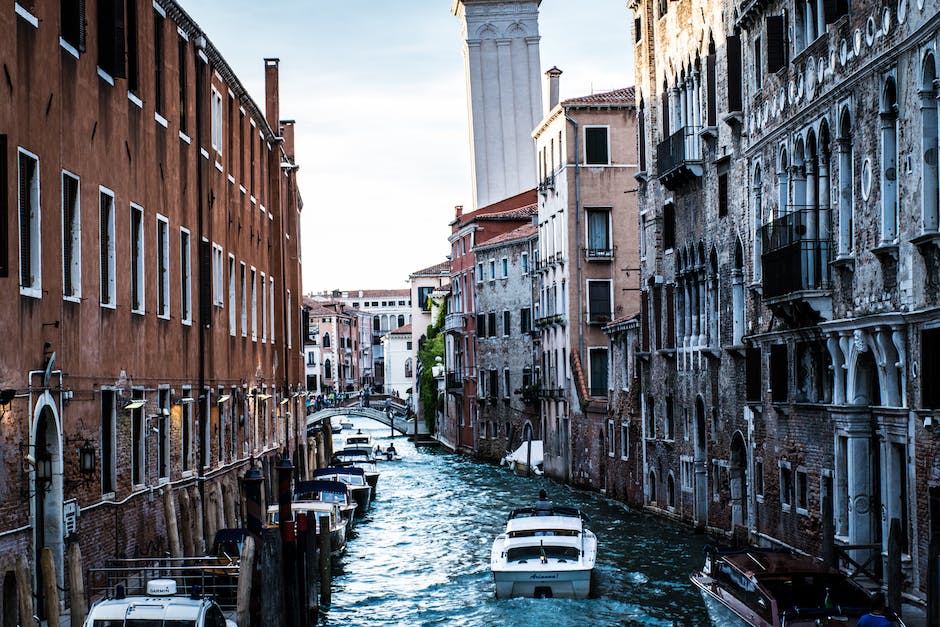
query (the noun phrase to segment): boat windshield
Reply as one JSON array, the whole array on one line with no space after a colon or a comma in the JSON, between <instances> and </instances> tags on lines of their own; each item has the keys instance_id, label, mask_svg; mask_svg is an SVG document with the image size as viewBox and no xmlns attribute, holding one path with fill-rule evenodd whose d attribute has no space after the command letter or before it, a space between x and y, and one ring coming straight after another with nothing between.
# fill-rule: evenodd
<instances>
[{"instance_id":1,"label":"boat windshield","mask_svg":"<svg viewBox=\"0 0 940 627\"><path fill-rule=\"evenodd\" d=\"M507 553L507 560L511 562L522 562L532 559L540 559L543 557L547 559L569 560L578 560L580 553L579 549L575 547L544 545L539 546L527 546L510 548Z\"/></svg>"},{"instance_id":2,"label":"boat windshield","mask_svg":"<svg viewBox=\"0 0 940 627\"><path fill-rule=\"evenodd\" d=\"M578 536L578 530L566 529L531 529L529 530L520 530L509 532L509 537L520 537L543 536Z\"/></svg>"}]
</instances>

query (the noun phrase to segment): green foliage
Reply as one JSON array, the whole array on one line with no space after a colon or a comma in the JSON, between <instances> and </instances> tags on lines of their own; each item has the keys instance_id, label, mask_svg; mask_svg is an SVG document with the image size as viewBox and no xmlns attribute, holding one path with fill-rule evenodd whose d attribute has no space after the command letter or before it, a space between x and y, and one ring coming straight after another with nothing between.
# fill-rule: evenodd
<instances>
[{"instance_id":1,"label":"green foliage","mask_svg":"<svg viewBox=\"0 0 940 627\"><path fill-rule=\"evenodd\" d=\"M420 385L420 400L426 425L430 433L434 433L438 399L438 387L433 375L433 368L437 363L436 357L440 357L443 364L444 352L444 336L440 333L443 327L445 308L440 306L437 319L428 327L423 345L419 346L418 359L421 365Z\"/></svg>"}]
</instances>

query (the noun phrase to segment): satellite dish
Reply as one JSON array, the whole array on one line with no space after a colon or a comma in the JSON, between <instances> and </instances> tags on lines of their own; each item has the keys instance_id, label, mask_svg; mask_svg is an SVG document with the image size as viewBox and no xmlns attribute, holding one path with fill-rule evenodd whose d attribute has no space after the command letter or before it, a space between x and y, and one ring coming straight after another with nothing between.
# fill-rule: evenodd
<instances>
[{"instance_id":1,"label":"satellite dish","mask_svg":"<svg viewBox=\"0 0 940 627\"><path fill-rule=\"evenodd\" d=\"M52 373L55 362L56 352L54 351L50 356L50 357L45 370L43 380L43 387L47 387L50 378Z\"/></svg>"}]
</instances>

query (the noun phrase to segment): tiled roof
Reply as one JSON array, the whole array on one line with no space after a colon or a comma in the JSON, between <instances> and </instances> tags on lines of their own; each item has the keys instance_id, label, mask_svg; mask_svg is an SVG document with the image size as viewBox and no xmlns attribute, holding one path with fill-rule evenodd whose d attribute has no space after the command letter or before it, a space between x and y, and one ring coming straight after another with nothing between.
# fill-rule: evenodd
<instances>
[{"instance_id":1,"label":"tiled roof","mask_svg":"<svg viewBox=\"0 0 940 627\"><path fill-rule=\"evenodd\" d=\"M499 244L528 238L536 234L538 230L538 226L531 224L526 224L506 233L497 236L476 247L477 248L484 248L495 244Z\"/></svg>"},{"instance_id":2,"label":"tiled roof","mask_svg":"<svg viewBox=\"0 0 940 627\"><path fill-rule=\"evenodd\" d=\"M472 212L462 214L449 224L454 225L462 226L486 216L504 213L534 204L537 204L537 190L533 188L478 209Z\"/></svg>"},{"instance_id":3,"label":"tiled roof","mask_svg":"<svg viewBox=\"0 0 940 627\"><path fill-rule=\"evenodd\" d=\"M371 290L367 289L363 290L339 290L325 291L312 295L322 302L323 299L343 298L390 297L388 296L403 297L408 297L411 289L405 288L403 289L383 289Z\"/></svg>"},{"instance_id":4,"label":"tiled roof","mask_svg":"<svg viewBox=\"0 0 940 627\"><path fill-rule=\"evenodd\" d=\"M431 275L435 276L440 275L445 275L449 274L451 263L449 260L445 260L445 261L427 268L413 272L410 276L418 276Z\"/></svg>"},{"instance_id":5,"label":"tiled roof","mask_svg":"<svg viewBox=\"0 0 940 627\"><path fill-rule=\"evenodd\" d=\"M514 220L527 219L538 213L538 207L537 203L532 203L521 207L515 208L500 212L482 215L475 218L479 221L495 221Z\"/></svg>"},{"instance_id":6,"label":"tiled roof","mask_svg":"<svg viewBox=\"0 0 940 627\"><path fill-rule=\"evenodd\" d=\"M406 324L390 332L391 334L400 335L411 335L412 331L412 324Z\"/></svg>"},{"instance_id":7,"label":"tiled roof","mask_svg":"<svg viewBox=\"0 0 940 627\"><path fill-rule=\"evenodd\" d=\"M606 92L597 93L565 100L560 103L564 106L569 105L635 105L635 92L634 87L627 87Z\"/></svg>"}]
</instances>

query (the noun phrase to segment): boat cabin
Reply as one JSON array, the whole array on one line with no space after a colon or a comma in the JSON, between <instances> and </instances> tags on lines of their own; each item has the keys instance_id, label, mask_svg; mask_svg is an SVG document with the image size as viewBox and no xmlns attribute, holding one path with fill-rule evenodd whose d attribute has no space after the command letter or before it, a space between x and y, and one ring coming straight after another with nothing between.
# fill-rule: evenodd
<instances>
[{"instance_id":1,"label":"boat cabin","mask_svg":"<svg viewBox=\"0 0 940 627\"><path fill-rule=\"evenodd\" d=\"M177 596L177 588L176 581L171 579L155 579L147 582L146 593L142 595L125 596L120 585L115 597L102 600L93 605L83 623L84 627L163 627L170 624L176 627L235 627L235 622L227 620L218 604L211 599L198 596Z\"/></svg>"}]
</instances>

